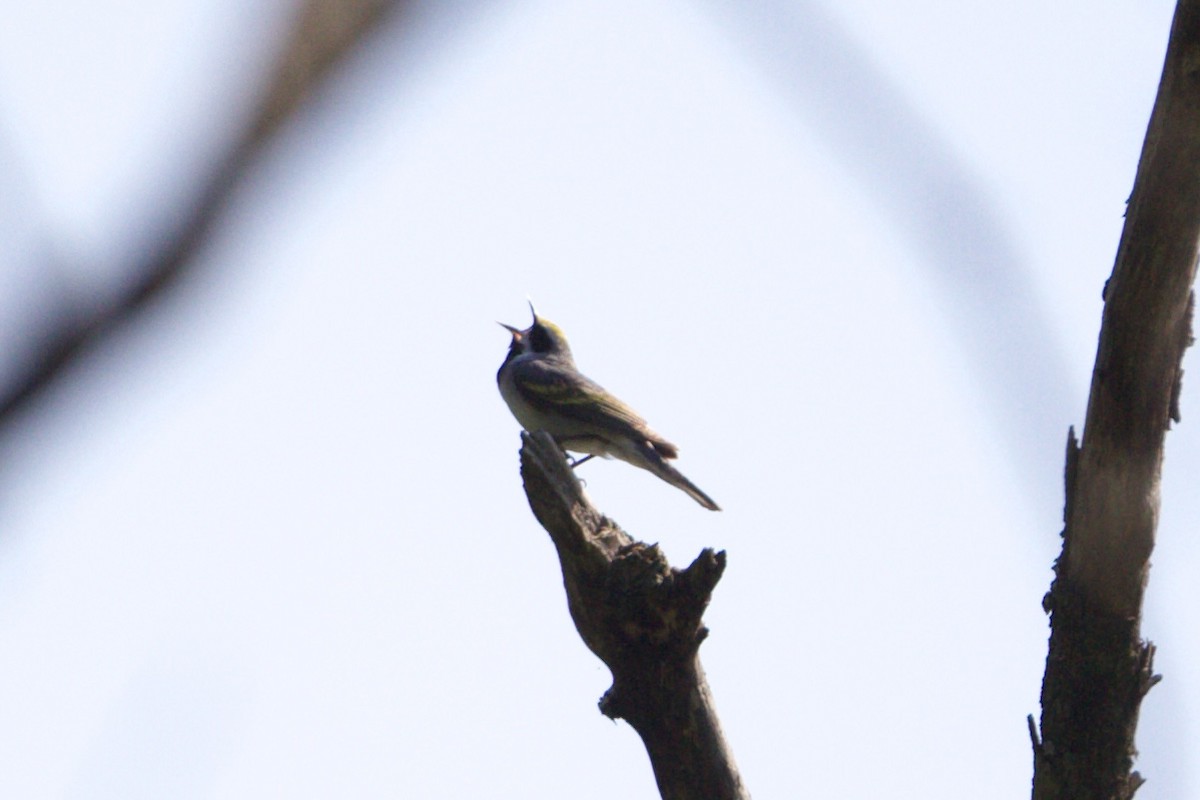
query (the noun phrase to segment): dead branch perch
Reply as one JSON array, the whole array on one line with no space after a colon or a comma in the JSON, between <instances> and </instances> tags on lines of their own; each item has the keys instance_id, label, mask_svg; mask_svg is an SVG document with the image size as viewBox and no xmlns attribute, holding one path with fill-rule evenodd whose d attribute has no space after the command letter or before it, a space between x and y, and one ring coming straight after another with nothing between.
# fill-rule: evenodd
<instances>
[{"instance_id":1,"label":"dead branch perch","mask_svg":"<svg viewBox=\"0 0 1200 800\"><path fill-rule=\"evenodd\" d=\"M588 502L564 455L547 433L522 434L521 469L527 495L535 516L550 535L559 554L570 612L582 640L611 670L614 682L599 703L606 716L625 719L640 735L649 754L662 798L673 800L741 800L749 798L723 736L697 652L708 632L700 620L725 567L725 553L706 549L684 570L673 569L657 546L635 541Z\"/></svg>"}]
</instances>

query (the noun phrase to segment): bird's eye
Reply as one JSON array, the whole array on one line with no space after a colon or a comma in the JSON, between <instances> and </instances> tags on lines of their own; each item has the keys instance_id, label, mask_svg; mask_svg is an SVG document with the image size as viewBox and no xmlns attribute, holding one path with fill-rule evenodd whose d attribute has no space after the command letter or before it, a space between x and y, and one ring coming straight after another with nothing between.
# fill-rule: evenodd
<instances>
[{"instance_id":1,"label":"bird's eye","mask_svg":"<svg viewBox=\"0 0 1200 800\"><path fill-rule=\"evenodd\" d=\"M530 333L530 341L532 348L535 352L546 352L552 349L552 338L549 332L544 326L539 324L534 326Z\"/></svg>"}]
</instances>

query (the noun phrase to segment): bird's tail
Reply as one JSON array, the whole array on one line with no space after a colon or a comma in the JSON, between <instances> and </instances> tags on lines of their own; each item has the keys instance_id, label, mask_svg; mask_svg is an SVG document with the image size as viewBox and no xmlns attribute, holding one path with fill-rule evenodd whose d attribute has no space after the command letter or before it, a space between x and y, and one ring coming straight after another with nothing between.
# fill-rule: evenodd
<instances>
[{"instance_id":1,"label":"bird's tail","mask_svg":"<svg viewBox=\"0 0 1200 800\"><path fill-rule=\"evenodd\" d=\"M629 463L651 472L666 482L682 490L694 499L702 506L710 510L717 511L721 510L716 502L667 461L650 442L637 442L619 452L613 452L614 455Z\"/></svg>"}]
</instances>

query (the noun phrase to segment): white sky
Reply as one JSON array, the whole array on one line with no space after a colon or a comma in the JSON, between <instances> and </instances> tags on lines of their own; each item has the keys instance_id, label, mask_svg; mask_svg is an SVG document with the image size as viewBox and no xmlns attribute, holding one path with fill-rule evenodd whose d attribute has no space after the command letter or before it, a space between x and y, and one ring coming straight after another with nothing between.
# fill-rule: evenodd
<instances>
[{"instance_id":1,"label":"white sky","mask_svg":"<svg viewBox=\"0 0 1200 800\"><path fill-rule=\"evenodd\" d=\"M1008 798L1028 793L1032 756L1023 717L1036 713L1048 630L1040 606L1061 530L1061 466L1067 426L1081 424L1107 277L1162 61L1172 7L1167 1L1061 4L727 3L425 3L373 40L263 161L185 288L78 366L0 445L0 798L657 797L638 737L595 710L610 677L570 626L553 547L528 510L517 473L518 429L493 384L508 338L494 320L526 325L526 295L568 332L579 364L682 446L681 469L726 509L714 515L651 476L613 461L582 467L591 499L635 536L660 543L680 567L706 545L729 551L702 654L726 734L754 796ZM0 334L17 343L57 284L94 296L179 197L248 101L282 9L227 3L73 3L7 4L0 34L0 180L12 188L0 205ZM1139 737L1144 798L1195 796L1200 789L1197 569L1198 393L1185 377L1182 424L1168 439L1163 512L1144 625L1166 679L1145 701ZM47 272L45 241L63 266Z\"/></svg>"}]
</instances>

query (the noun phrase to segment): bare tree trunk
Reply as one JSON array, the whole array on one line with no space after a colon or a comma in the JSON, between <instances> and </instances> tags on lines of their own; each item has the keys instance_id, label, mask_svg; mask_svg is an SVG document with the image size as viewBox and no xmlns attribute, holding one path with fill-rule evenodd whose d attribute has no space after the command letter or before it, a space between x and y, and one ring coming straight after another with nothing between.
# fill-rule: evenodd
<instances>
[{"instance_id":1,"label":"bare tree trunk","mask_svg":"<svg viewBox=\"0 0 1200 800\"><path fill-rule=\"evenodd\" d=\"M1054 798L1131 798L1143 779L1132 770L1136 725L1142 698L1158 679L1153 672L1153 645L1140 640L1141 606L1157 524L1164 438L1172 420L1178 421L1182 354L1191 343L1192 293L1200 232L1200 0L1181 0L1177 6L1158 94L1147 133L1113 273L1105 287L1105 307L1082 444L1070 432L1066 462L1066 501L1063 551L1055 565L1056 577L1043 603L1051 616L1051 637L1042 693L1041 742L1029 719L1035 752L1034 800Z\"/></svg>"},{"instance_id":2,"label":"bare tree trunk","mask_svg":"<svg viewBox=\"0 0 1200 800\"><path fill-rule=\"evenodd\" d=\"M669 800L742 800L749 798L722 733L697 652L708 632L700 620L725 566L725 553L706 549L684 570L672 569L657 546L635 541L588 502L564 455L547 433L522 434L521 467L527 496L535 516L551 536L560 557L570 613L585 644L612 670L613 684L600 701L600 710L612 719L625 718L642 738L651 760L661 796Z\"/></svg>"}]
</instances>

